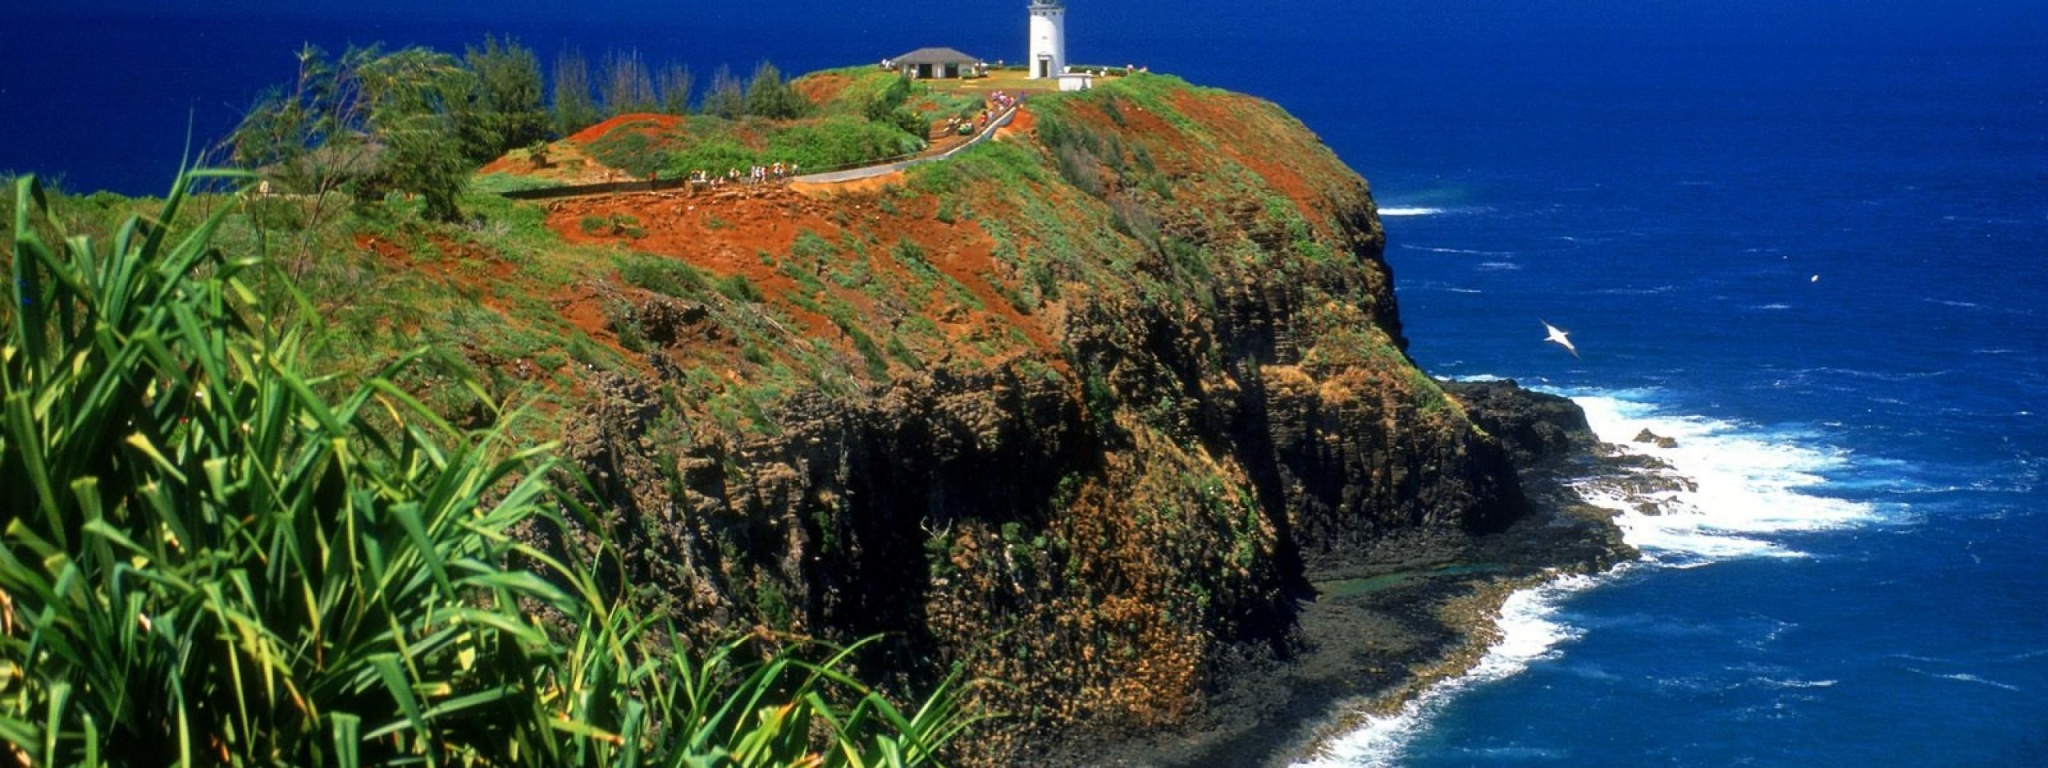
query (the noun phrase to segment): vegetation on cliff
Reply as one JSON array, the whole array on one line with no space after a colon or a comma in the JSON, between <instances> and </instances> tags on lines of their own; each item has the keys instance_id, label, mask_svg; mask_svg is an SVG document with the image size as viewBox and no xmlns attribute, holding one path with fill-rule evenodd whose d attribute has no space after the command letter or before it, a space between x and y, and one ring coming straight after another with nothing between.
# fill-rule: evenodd
<instances>
[{"instance_id":1,"label":"vegetation on cliff","mask_svg":"<svg viewBox=\"0 0 2048 768\"><path fill-rule=\"evenodd\" d=\"M974 762L1014 761L1049 735L1173 727L1199 715L1232 658L1292 652L1297 601L1312 581L1430 563L1518 514L1523 497L1500 446L1409 361L1367 185L1298 122L1270 103L1147 74L1111 79L1085 94L1036 93L998 140L879 181L820 187L752 185L526 204L483 193L550 176L565 158L618 171L728 162L689 153L729 145L771 158L776 135L927 122L971 108L972 96L910 87L889 73L842 69L790 83L813 107L800 119L622 119L600 131L510 153L456 201L456 222L423 215L434 202L384 195L320 218L317 197L217 197L215 240L229 253L279 252L285 271L250 285L249 306L274 318L318 316L324 324L300 343L318 371L359 371L403 348L424 350L378 391L416 399L456 429L499 429L517 444L560 441L563 461L589 479L574 501L589 510L491 540L534 561L604 563L599 592L630 591L634 609L674 618L675 643L701 647L738 629L848 643L881 634L843 662L894 691L940 685L954 673L1006 683L967 690L964 708L1017 713L980 739ZM530 398L536 418L509 421L487 403Z\"/></svg>"},{"instance_id":2,"label":"vegetation on cliff","mask_svg":"<svg viewBox=\"0 0 2048 768\"><path fill-rule=\"evenodd\" d=\"M1503 525L1519 509L1519 490L1497 445L1469 425L1460 408L1408 362L1367 187L1297 122L1267 102L1140 75L1078 95L1035 94L1006 138L863 188L713 190L693 197L623 197L550 203L546 226L572 245L614 249L612 278L566 290L567 312L598 312L584 331L627 365L596 380L601 404L582 408L569 450L592 468L604 505L640 532L636 575L711 627L740 621L828 635L889 632L892 670L951 660L1016 686L984 693L1001 708L1029 713L1024 729L1169 727L1200 711L1225 659L1243 647L1286 648L1295 600L1312 577L1366 571L1416 556L1416 542L1446 542Z\"/></svg>"},{"instance_id":3,"label":"vegetation on cliff","mask_svg":"<svg viewBox=\"0 0 2048 768\"><path fill-rule=\"evenodd\" d=\"M266 269L258 254L223 252L211 240L234 209L221 206L176 232L193 182L233 177L201 173L181 179L155 220L126 219L107 248L65 231L32 178L16 184L0 384L0 485L9 489L0 524L0 739L19 765L268 764L307 765L919 765L975 719L958 711L951 681L917 709L905 712L842 671L850 649L747 638L706 650L607 589L601 561L564 560L519 541L522 531L561 528L555 469L547 447L510 449L504 429L458 430L392 381L409 357L359 380L306 373L306 324L266 318L245 276Z\"/></svg>"}]
</instances>

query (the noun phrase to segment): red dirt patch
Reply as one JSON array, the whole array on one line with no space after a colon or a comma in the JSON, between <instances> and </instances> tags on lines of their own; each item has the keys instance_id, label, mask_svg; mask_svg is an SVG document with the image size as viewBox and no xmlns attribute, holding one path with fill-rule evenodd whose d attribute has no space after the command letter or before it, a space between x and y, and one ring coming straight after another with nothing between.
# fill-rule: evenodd
<instances>
[{"instance_id":1,"label":"red dirt patch","mask_svg":"<svg viewBox=\"0 0 2048 768\"><path fill-rule=\"evenodd\" d=\"M489 250L439 235L428 238L433 250L439 252L438 257L421 258L417 252L400 244L365 233L357 233L352 240L357 248L375 255L392 265L416 273L434 277L479 295L489 295L494 282L508 279L513 273L513 266L499 259Z\"/></svg>"},{"instance_id":2,"label":"red dirt patch","mask_svg":"<svg viewBox=\"0 0 2048 768\"><path fill-rule=\"evenodd\" d=\"M851 78L843 74L832 72L808 75L800 78L792 83L792 87L811 104L825 104L836 100L851 82Z\"/></svg>"},{"instance_id":3,"label":"red dirt patch","mask_svg":"<svg viewBox=\"0 0 2048 768\"><path fill-rule=\"evenodd\" d=\"M1036 123L1034 114L1027 108L1020 107L1011 121L1006 127L999 131L998 136L1014 132L1028 135L1035 130Z\"/></svg>"},{"instance_id":4,"label":"red dirt patch","mask_svg":"<svg viewBox=\"0 0 2048 768\"><path fill-rule=\"evenodd\" d=\"M516 150L487 164L478 173L487 175L497 173L553 180L567 184L590 184L618 180L622 172L604 165L586 153L581 146L565 139L548 145L547 165L536 167L525 152Z\"/></svg>"},{"instance_id":5,"label":"red dirt patch","mask_svg":"<svg viewBox=\"0 0 2048 768\"><path fill-rule=\"evenodd\" d=\"M644 356L631 352L622 346L612 328L604 310L605 297L591 284L583 283L568 287L548 297L548 301L564 320L583 332L591 339L614 350L621 359L636 367L645 369L647 365Z\"/></svg>"},{"instance_id":6,"label":"red dirt patch","mask_svg":"<svg viewBox=\"0 0 2048 768\"><path fill-rule=\"evenodd\" d=\"M602 122L571 135L565 140L581 145L586 145L599 140L617 130L629 128L645 135L654 135L660 132L672 129L682 122L683 118L673 115L650 113L630 113L621 115Z\"/></svg>"},{"instance_id":7,"label":"red dirt patch","mask_svg":"<svg viewBox=\"0 0 2048 768\"><path fill-rule=\"evenodd\" d=\"M487 164L479 172L483 174L498 173L552 180L567 184L593 184L627 180L625 173L600 162L587 150L588 145L620 131L626 131L657 139L681 126L685 118L673 115L650 113L630 113L606 120L549 145L547 151L547 165L536 167L524 151L516 150Z\"/></svg>"},{"instance_id":8,"label":"red dirt patch","mask_svg":"<svg viewBox=\"0 0 2048 768\"><path fill-rule=\"evenodd\" d=\"M914 311L931 317L949 337L948 354L975 354L974 340L1000 339L1012 328L1022 335L1040 358L1065 371L1055 343L1039 318L1017 311L999 283L1008 270L993 259L995 244L983 229L968 223L947 223L934 218L935 201L924 198L904 199L884 190L901 179L899 174L851 184L814 186L801 190L785 186L726 188L692 195L679 192L576 198L548 203L548 226L571 244L612 243L640 252L680 259L720 279L741 274L761 292L766 303L801 326L790 331L852 349L852 339L831 320L793 301L803 288L783 270L799 235L807 230L835 244L850 232L877 243L867 266L889 284L908 285L915 278L886 251L899 241L917 242L929 264L964 288L977 306L966 306L942 295L909 297ZM558 309L587 330L602 326L602 314L593 307L596 295L558 296ZM583 220L594 217L611 221L630 216L645 235L636 239L605 228L594 234L583 231ZM834 295L865 311L873 302L860 291L834 291ZM1021 350L996 353L993 365ZM842 252L838 259L859 258Z\"/></svg>"},{"instance_id":9,"label":"red dirt patch","mask_svg":"<svg viewBox=\"0 0 2048 768\"><path fill-rule=\"evenodd\" d=\"M484 175L501 173L518 174L524 174L533 169L531 162L525 159L516 159L510 155L506 155L491 161L481 168L478 173Z\"/></svg>"},{"instance_id":10,"label":"red dirt patch","mask_svg":"<svg viewBox=\"0 0 2048 768\"><path fill-rule=\"evenodd\" d=\"M356 233L351 240L356 248L383 261L391 271L421 275L454 287L458 295L471 297L478 305L501 316L508 316L501 290L515 283L516 268L487 249L437 234L428 236L424 244L407 245L366 233ZM636 357L620 346L610 330L594 291L587 287L570 288L570 296L550 299L563 317L595 340L616 350L622 359L644 366ZM528 381L539 369L531 359L502 359L479 351L474 345L464 345L467 357L476 365L492 367L511 377ZM417 326L406 326L403 330L416 333Z\"/></svg>"},{"instance_id":11,"label":"red dirt patch","mask_svg":"<svg viewBox=\"0 0 2048 768\"><path fill-rule=\"evenodd\" d=\"M1308 147L1272 147L1275 136L1295 135L1296 131L1259 130L1268 116L1251 113L1267 111L1265 106L1250 97L1235 94L1213 95L1178 92L1173 95L1173 109L1213 131L1218 136L1217 147L1233 161L1246 167L1266 180L1277 192L1293 201L1310 223L1325 232L1331 231L1326 216L1329 199L1324 191L1311 183L1302 170L1275 160L1279 158L1317 157L1316 150ZM1333 177L1349 174L1339 167L1328 170Z\"/></svg>"},{"instance_id":12,"label":"red dirt patch","mask_svg":"<svg viewBox=\"0 0 2048 768\"><path fill-rule=\"evenodd\" d=\"M694 195L683 192L598 196L562 200L549 204L549 224L565 241L576 244L617 243L638 251L684 257L694 265L721 275L771 272L760 265L757 252L787 253L799 232L805 229L836 238L841 228L825 218L834 208L779 186L763 187L739 186L707 191ZM593 234L582 231L582 219L593 216L609 219L631 216L645 235L636 239L603 231Z\"/></svg>"}]
</instances>

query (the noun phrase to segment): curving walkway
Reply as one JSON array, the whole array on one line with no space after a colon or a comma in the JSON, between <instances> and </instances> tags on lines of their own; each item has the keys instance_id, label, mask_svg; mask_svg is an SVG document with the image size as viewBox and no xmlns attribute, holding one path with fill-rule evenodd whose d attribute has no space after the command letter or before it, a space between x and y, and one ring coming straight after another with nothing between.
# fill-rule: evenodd
<instances>
[{"instance_id":1,"label":"curving walkway","mask_svg":"<svg viewBox=\"0 0 2048 768\"><path fill-rule=\"evenodd\" d=\"M824 184L848 182L891 174L919 164L948 159L958 153L989 139L999 130L1010 123L1019 107L1013 106L991 121L989 125L967 142L937 155L837 171L809 174L792 177L792 181L805 183Z\"/></svg>"},{"instance_id":2,"label":"curving walkway","mask_svg":"<svg viewBox=\"0 0 2048 768\"><path fill-rule=\"evenodd\" d=\"M967 142L939 154L847 169L788 177L785 181L813 184L834 184L873 178L899 172L914 165L948 159L962 151L988 140L1000 129L1010 124L1021 105L1015 105L1000 114L985 128ZM650 181L615 182L542 188L502 193L505 198L524 200L547 199L591 195L636 192L650 192L689 187L692 183L684 179L665 179Z\"/></svg>"}]
</instances>

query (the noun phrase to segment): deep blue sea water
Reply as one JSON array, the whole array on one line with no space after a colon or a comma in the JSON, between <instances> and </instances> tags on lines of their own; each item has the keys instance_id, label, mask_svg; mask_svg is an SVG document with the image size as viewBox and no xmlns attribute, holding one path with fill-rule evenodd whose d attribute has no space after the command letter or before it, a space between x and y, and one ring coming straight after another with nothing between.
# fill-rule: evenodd
<instances>
[{"instance_id":1,"label":"deep blue sea water","mask_svg":"<svg viewBox=\"0 0 2048 768\"><path fill-rule=\"evenodd\" d=\"M1543 57L1523 48L1479 56L1449 51L1381 88L1398 102L1352 162L1372 179L1389 216L1390 260L1418 361L1438 376L1507 376L1577 397L1607 440L1626 441L1644 427L1679 438L1678 450L1654 450L1701 484L1677 500L1692 514L1623 520L1650 560L1608 577L1564 583L1511 604L1507 639L1476 675L1355 736L1334 765L2048 765L2048 419L2048 59L2046 45L1880 38L1682 46L1623 43ZM1583 361L1541 344L1539 316L1572 331Z\"/></svg>"},{"instance_id":2,"label":"deep blue sea water","mask_svg":"<svg viewBox=\"0 0 2048 768\"><path fill-rule=\"evenodd\" d=\"M1375 185L1413 356L1439 377L1508 377L1578 398L1608 439L1625 441L1645 426L1680 443L1657 453L1700 484L1672 502L1682 514L1624 520L1647 558L1608 576L1563 582L1510 601L1504 641L1478 671L1336 745L1327 765L2048 765L2048 305L2048 9L2034 3L1531 0L1307 0L1285 4L1070 0L1071 57L1106 64L1133 63L1273 99L1295 112ZM649 59L745 69L764 56L793 71L871 60L925 45L950 45L991 58L1022 56L1024 2L856 6L809 1L695 9L635 0L592 0L565 20L559 4L512 0L487 11L436 2L167 3L24 0L0 11L0 169L60 172L71 190L156 191L175 167L188 113L206 139L224 129L257 89L291 76L291 52L307 40L338 50L353 40L458 48L490 31L515 34L548 57L563 46L637 48ZM1571 330L1583 360L1545 343L1538 317Z\"/></svg>"}]
</instances>

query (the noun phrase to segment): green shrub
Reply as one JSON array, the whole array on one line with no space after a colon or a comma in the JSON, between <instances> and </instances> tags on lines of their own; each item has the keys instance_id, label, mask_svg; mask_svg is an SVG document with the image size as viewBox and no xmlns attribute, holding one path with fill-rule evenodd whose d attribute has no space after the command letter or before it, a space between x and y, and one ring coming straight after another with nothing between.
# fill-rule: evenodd
<instances>
[{"instance_id":1,"label":"green shrub","mask_svg":"<svg viewBox=\"0 0 2048 768\"><path fill-rule=\"evenodd\" d=\"M681 145L670 153L666 167L670 175L683 176L701 169L714 176L721 176L731 170L739 170L743 176L749 167L760 163L761 152L742 143L731 131L731 125L722 121L696 121L691 124L692 132L683 139Z\"/></svg>"},{"instance_id":2,"label":"green shrub","mask_svg":"<svg viewBox=\"0 0 2048 768\"><path fill-rule=\"evenodd\" d=\"M687 131L671 135L672 144L662 164L667 173L681 176L701 169L717 176L735 168L743 173L751 166L794 162L805 172L861 165L912 154L924 148L923 138L888 124L872 123L853 116L839 115L794 121L770 121L751 117L738 121L706 120L692 121Z\"/></svg>"},{"instance_id":3,"label":"green shrub","mask_svg":"<svg viewBox=\"0 0 2048 768\"><path fill-rule=\"evenodd\" d=\"M759 289L743 274L735 273L719 280L717 284L717 289L719 293L734 301L759 303L764 298Z\"/></svg>"},{"instance_id":4,"label":"green shrub","mask_svg":"<svg viewBox=\"0 0 2048 768\"><path fill-rule=\"evenodd\" d=\"M550 188L562 186L561 182L544 178L506 173L490 173L476 176L471 179L466 191L473 194L491 195L496 196L511 192Z\"/></svg>"},{"instance_id":5,"label":"green shrub","mask_svg":"<svg viewBox=\"0 0 2048 768\"><path fill-rule=\"evenodd\" d=\"M834 257L838 251L831 243L807 227L799 232L791 248L791 256L813 261L825 261Z\"/></svg>"},{"instance_id":6,"label":"green shrub","mask_svg":"<svg viewBox=\"0 0 2048 768\"><path fill-rule=\"evenodd\" d=\"M643 131L648 129L632 125L623 125L590 144L589 151L599 161L610 167L622 169L636 178L642 178L670 166L668 153L661 148Z\"/></svg>"},{"instance_id":7,"label":"green shrub","mask_svg":"<svg viewBox=\"0 0 2048 768\"><path fill-rule=\"evenodd\" d=\"M862 165L912 154L922 149L924 144L921 134L906 131L896 125L870 122L850 117L829 117L823 119L792 124L768 137L767 155L775 160L793 160L807 169L821 169Z\"/></svg>"},{"instance_id":8,"label":"green shrub","mask_svg":"<svg viewBox=\"0 0 2048 768\"><path fill-rule=\"evenodd\" d=\"M628 283L648 290L679 298L688 298L699 295L710 286L710 280L702 271L687 263L671 258L634 254L620 256L617 263L620 277Z\"/></svg>"}]
</instances>

